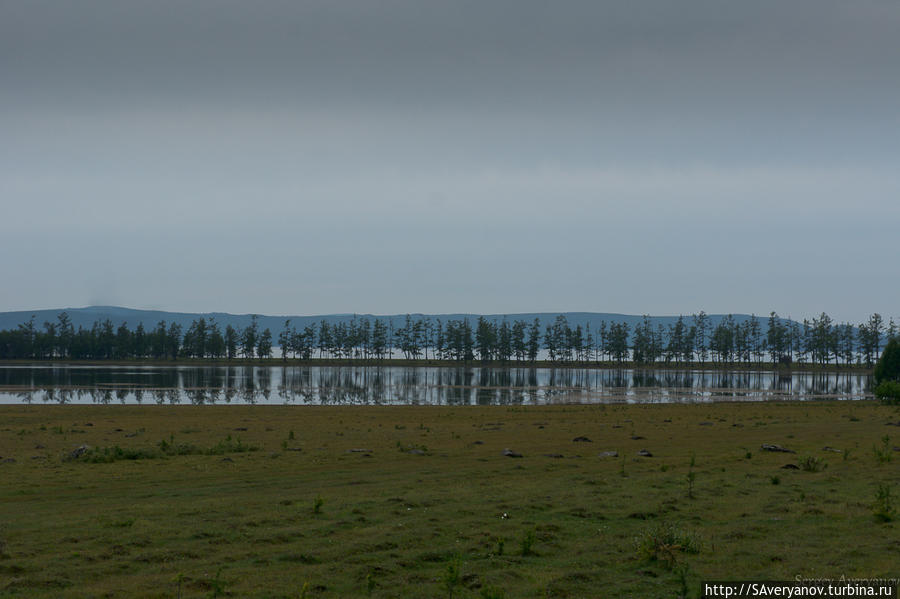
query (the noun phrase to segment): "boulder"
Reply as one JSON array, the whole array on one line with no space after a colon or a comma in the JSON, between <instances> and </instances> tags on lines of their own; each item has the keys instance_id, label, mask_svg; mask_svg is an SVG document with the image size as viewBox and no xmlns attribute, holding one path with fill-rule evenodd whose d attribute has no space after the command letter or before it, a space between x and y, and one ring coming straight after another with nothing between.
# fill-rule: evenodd
<instances>
[{"instance_id":1,"label":"boulder","mask_svg":"<svg viewBox=\"0 0 900 599\"><path fill-rule=\"evenodd\" d=\"M68 458L74 460L79 458L88 451L89 447L86 445L81 445L70 452Z\"/></svg>"},{"instance_id":2,"label":"boulder","mask_svg":"<svg viewBox=\"0 0 900 599\"><path fill-rule=\"evenodd\" d=\"M508 448L506 448L502 451L502 455L507 457L516 458L521 458L524 456L520 453L514 451Z\"/></svg>"},{"instance_id":3,"label":"boulder","mask_svg":"<svg viewBox=\"0 0 900 599\"><path fill-rule=\"evenodd\" d=\"M653 454L649 451L645 449L642 449L637 452L638 457L639 456L644 457L653 457Z\"/></svg>"},{"instance_id":4,"label":"boulder","mask_svg":"<svg viewBox=\"0 0 900 599\"><path fill-rule=\"evenodd\" d=\"M762 444L761 449L765 451L775 452L792 453L796 453L795 451L788 449L776 444Z\"/></svg>"},{"instance_id":5,"label":"boulder","mask_svg":"<svg viewBox=\"0 0 900 599\"><path fill-rule=\"evenodd\" d=\"M592 440L585 436L578 436L571 441L576 442L592 442Z\"/></svg>"},{"instance_id":6,"label":"boulder","mask_svg":"<svg viewBox=\"0 0 900 599\"><path fill-rule=\"evenodd\" d=\"M599 453L598 456L601 457L610 457L615 458L619 455L617 451L613 450L614 451L604 451Z\"/></svg>"}]
</instances>

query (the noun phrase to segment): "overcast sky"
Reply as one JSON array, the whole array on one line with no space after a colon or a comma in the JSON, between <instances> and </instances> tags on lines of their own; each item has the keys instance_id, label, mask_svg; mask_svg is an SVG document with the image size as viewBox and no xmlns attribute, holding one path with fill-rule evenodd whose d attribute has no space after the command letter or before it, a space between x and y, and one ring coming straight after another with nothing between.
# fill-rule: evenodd
<instances>
[{"instance_id":1,"label":"overcast sky","mask_svg":"<svg viewBox=\"0 0 900 599\"><path fill-rule=\"evenodd\" d=\"M106 304L173 310L277 314L447 312L505 313L567 310L660 314L776 311L799 319L825 311L840 320L861 321L873 312L900 317L900 4L894 0L618 1L244 1L0 0L0 311Z\"/></svg>"}]
</instances>

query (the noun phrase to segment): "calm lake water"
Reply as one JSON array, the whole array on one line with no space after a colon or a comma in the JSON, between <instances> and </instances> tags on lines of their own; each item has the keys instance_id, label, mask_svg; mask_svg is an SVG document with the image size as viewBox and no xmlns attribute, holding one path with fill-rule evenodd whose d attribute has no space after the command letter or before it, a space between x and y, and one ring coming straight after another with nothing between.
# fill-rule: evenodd
<instances>
[{"instance_id":1,"label":"calm lake water","mask_svg":"<svg viewBox=\"0 0 900 599\"><path fill-rule=\"evenodd\" d=\"M312 405L492 405L586 403L670 403L830 399L847 400L871 398L871 376L858 374L793 372L614 369L481 368L477 367L196 366L0 366L0 404L279 404Z\"/></svg>"}]
</instances>

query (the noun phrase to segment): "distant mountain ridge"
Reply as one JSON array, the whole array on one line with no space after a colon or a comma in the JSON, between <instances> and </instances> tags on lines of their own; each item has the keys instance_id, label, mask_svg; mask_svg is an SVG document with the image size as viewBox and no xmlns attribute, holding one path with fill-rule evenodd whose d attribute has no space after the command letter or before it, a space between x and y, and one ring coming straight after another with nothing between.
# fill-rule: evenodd
<instances>
[{"instance_id":1,"label":"distant mountain ridge","mask_svg":"<svg viewBox=\"0 0 900 599\"><path fill-rule=\"evenodd\" d=\"M187 329L194 320L213 318L222 330L228 325L243 329L251 323L252 314L232 314L220 312L201 313L152 310L141 310L115 306L88 306L90 307L41 310L0 312L0 329L5 330L16 328L33 317L37 328L43 328L44 322L55 323L62 312L67 312L74 327L90 328L94 322L110 320L116 328L124 323L132 330L142 323L145 329L151 329L159 322L176 323ZM570 327L582 326L597 330L602 322L628 323L632 331L644 316L612 313L578 312L540 312L542 313L486 314L465 313L437 314L410 313L412 319L425 318L442 321L468 319L473 323L480 317L499 322L505 319L510 322L521 320L531 323L536 318L540 320L542 328L551 323L560 315L565 316ZM324 320L330 324L351 321L355 318L367 318L372 321L377 318L390 323L396 328L404 324L407 314L380 315L364 314L292 315L266 315L258 314L259 329L269 328L275 336L282 330L287 319L298 329ZM661 325L667 327L676 323L679 316L650 316L653 326ZM714 327L727 315L719 314L707 314L710 326ZM742 314L731 314L736 323L740 323L750 319L752 315ZM757 315L763 331L767 330L768 315ZM690 327L691 315L685 314L685 323ZM791 322L782 317L781 322Z\"/></svg>"}]
</instances>

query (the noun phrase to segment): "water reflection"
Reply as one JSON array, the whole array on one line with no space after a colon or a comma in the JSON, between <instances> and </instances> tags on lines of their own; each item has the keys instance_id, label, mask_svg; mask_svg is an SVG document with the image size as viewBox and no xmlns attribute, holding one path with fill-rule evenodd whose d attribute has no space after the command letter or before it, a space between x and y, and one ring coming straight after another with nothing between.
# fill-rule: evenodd
<instances>
[{"instance_id":1,"label":"water reflection","mask_svg":"<svg viewBox=\"0 0 900 599\"><path fill-rule=\"evenodd\" d=\"M871 377L857 373L611 369L555 369L451 367L361 367L177 366L53 366L0 366L0 403L109 404L261 404L336 405L499 405L577 403L628 403L844 399L871 398Z\"/></svg>"}]
</instances>

